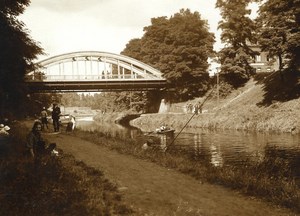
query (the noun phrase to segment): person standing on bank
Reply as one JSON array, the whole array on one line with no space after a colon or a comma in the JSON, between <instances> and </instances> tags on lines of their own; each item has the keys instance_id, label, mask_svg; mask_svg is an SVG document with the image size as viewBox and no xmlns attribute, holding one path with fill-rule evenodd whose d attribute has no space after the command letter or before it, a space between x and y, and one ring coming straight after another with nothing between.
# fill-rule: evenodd
<instances>
[{"instance_id":1,"label":"person standing on bank","mask_svg":"<svg viewBox=\"0 0 300 216\"><path fill-rule=\"evenodd\" d=\"M54 129L54 132L59 132L59 126L60 128L59 121L60 116L61 112L60 109L57 104L54 103L53 106L52 117Z\"/></svg>"},{"instance_id":2,"label":"person standing on bank","mask_svg":"<svg viewBox=\"0 0 300 216\"><path fill-rule=\"evenodd\" d=\"M41 112L41 116L42 130L46 129L45 128L45 125L48 131L48 119L47 121L48 114L45 107L44 106Z\"/></svg>"}]
</instances>

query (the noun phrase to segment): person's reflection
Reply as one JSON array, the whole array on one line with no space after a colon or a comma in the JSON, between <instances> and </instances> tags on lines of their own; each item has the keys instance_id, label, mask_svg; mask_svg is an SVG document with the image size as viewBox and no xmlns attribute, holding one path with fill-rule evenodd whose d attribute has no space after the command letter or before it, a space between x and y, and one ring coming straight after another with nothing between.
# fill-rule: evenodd
<instances>
[{"instance_id":1,"label":"person's reflection","mask_svg":"<svg viewBox=\"0 0 300 216\"><path fill-rule=\"evenodd\" d=\"M201 137L201 134L195 134L193 138L195 139L193 139L194 141L194 153L195 153L194 155L195 159L199 158L200 154Z\"/></svg>"},{"instance_id":2,"label":"person's reflection","mask_svg":"<svg viewBox=\"0 0 300 216\"><path fill-rule=\"evenodd\" d=\"M161 134L163 135L160 135L160 148L164 150L167 148L167 136L165 134Z\"/></svg>"},{"instance_id":3,"label":"person's reflection","mask_svg":"<svg viewBox=\"0 0 300 216\"><path fill-rule=\"evenodd\" d=\"M211 163L215 166L221 166L219 167L223 166L223 161L220 145L215 145L212 141L210 146L211 156Z\"/></svg>"}]
</instances>

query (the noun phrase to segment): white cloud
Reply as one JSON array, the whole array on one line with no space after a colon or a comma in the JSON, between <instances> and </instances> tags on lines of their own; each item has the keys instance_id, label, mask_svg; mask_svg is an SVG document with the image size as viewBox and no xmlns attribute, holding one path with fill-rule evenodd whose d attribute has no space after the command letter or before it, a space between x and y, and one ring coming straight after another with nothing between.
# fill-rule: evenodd
<instances>
[{"instance_id":1,"label":"white cloud","mask_svg":"<svg viewBox=\"0 0 300 216\"><path fill-rule=\"evenodd\" d=\"M57 1L51 0L40 0L32 2L25 12L20 18L31 32L32 39L40 42L46 53L50 56L81 50L94 50L119 53L124 49L126 44L133 38L140 38L143 34L143 28L151 24L151 18L155 17L164 16L169 17L178 12L182 8L189 8L192 12L197 11L201 14L202 19L207 19L212 31L216 33L217 24L220 19L219 13L215 6L215 0L204 1L194 0L92 0L61 0ZM221 44L218 41L217 47ZM218 33L215 37L219 38Z\"/></svg>"}]
</instances>

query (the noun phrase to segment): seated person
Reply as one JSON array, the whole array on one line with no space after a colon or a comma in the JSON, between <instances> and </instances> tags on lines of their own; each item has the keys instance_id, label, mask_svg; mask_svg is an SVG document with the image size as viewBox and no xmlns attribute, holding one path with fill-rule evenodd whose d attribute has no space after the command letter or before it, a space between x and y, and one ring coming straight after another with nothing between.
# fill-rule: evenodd
<instances>
[{"instance_id":1,"label":"seated person","mask_svg":"<svg viewBox=\"0 0 300 216\"><path fill-rule=\"evenodd\" d=\"M0 124L0 136L3 137L9 136L8 130L9 132L10 128L9 126L4 126L4 124Z\"/></svg>"},{"instance_id":2,"label":"seated person","mask_svg":"<svg viewBox=\"0 0 300 216\"><path fill-rule=\"evenodd\" d=\"M160 131L164 131L170 129L167 125L163 124L165 125L163 125L160 127Z\"/></svg>"},{"instance_id":3,"label":"seated person","mask_svg":"<svg viewBox=\"0 0 300 216\"><path fill-rule=\"evenodd\" d=\"M26 141L26 148L28 149L30 156L36 160L40 159L42 155L44 155L48 153L51 153L56 148L56 144L54 143L52 143L48 146L46 146L46 142L42 136L41 135L42 126L41 122L37 121L35 121L33 126L31 130L27 136Z\"/></svg>"},{"instance_id":4,"label":"seated person","mask_svg":"<svg viewBox=\"0 0 300 216\"><path fill-rule=\"evenodd\" d=\"M154 141L152 139L148 139L146 142L146 143L143 144L142 149L145 150L151 147L152 145L153 147Z\"/></svg>"},{"instance_id":5,"label":"seated person","mask_svg":"<svg viewBox=\"0 0 300 216\"><path fill-rule=\"evenodd\" d=\"M66 132L69 132L74 131L76 122L75 119L75 117L71 115L70 117L70 121L68 123L66 128Z\"/></svg>"},{"instance_id":6,"label":"seated person","mask_svg":"<svg viewBox=\"0 0 300 216\"><path fill-rule=\"evenodd\" d=\"M10 148L10 135L8 131L10 130L10 127L8 126L3 125L5 124L0 124L0 153L1 155L4 154L8 153L8 151Z\"/></svg>"}]
</instances>

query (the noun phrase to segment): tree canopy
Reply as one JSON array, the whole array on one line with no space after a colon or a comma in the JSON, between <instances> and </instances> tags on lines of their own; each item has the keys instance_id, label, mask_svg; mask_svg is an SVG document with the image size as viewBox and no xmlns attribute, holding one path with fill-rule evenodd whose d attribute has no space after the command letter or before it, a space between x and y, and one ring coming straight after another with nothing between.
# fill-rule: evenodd
<instances>
[{"instance_id":1,"label":"tree canopy","mask_svg":"<svg viewBox=\"0 0 300 216\"><path fill-rule=\"evenodd\" d=\"M268 52L269 57L277 57L279 60L279 66L280 72L285 66L287 67L295 69L299 68L300 64L300 1L298 0L268 0L263 3L260 7L259 12L259 16L257 20L259 27L259 43L261 46L262 50Z\"/></svg>"},{"instance_id":2,"label":"tree canopy","mask_svg":"<svg viewBox=\"0 0 300 216\"><path fill-rule=\"evenodd\" d=\"M198 12L193 13L188 9L181 9L180 12L175 14L169 18L164 16L151 19L151 25L144 27L144 36L140 39L132 39L126 46L122 54L132 57L141 61L147 63L160 70L168 82L169 88L174 90L178 96L177 100L186 100L201 95L207 91L209 78L208 67L208 58L214 55L213 47L214 41L214 35L208 31L208 24L206 20L203 20Z\"/></svg>"},{"instance_id":3,"label":"tree canopy","mask_svg":"<svg viewBox=\"0 0 300 216\"><path fill-rule=\"evenodd\" d=\"M38 54L42 54L43 52L42 48L30 37L27 28L26 30L24 24L17 19L17 16L23 13L26 7L30 4L30 0L7 0L5 1L0 1L0 99L1 97L0 105L1 115L6 115L5 111L19 113L22 108L22 104L26 97L26 90L24 86L24 78L25 72L33 67L32 60L34 60Z\"/></svg>"},{"instance_id":4,"label":"tree canopy","mask_svg":"<svg viewBox=\"0 0 300 216\"><path fill-rule=\"evenodd\" d=\"M252 60L256 53L251 48L250 44L255 44L256 42L255 31L256 33L256 27L255 22L249 17L251 10L246 8L252 0L217 0L216 7L220 9L221 13L222 19L219 23L218 28L222 30L221 37L221 41L226 45L218 54L219 60L221 64L221 70L222 76L225 80L227 82L236 87L240 86L250 78L254 71L250 64Z\"/></svg>"}]
</instances>

